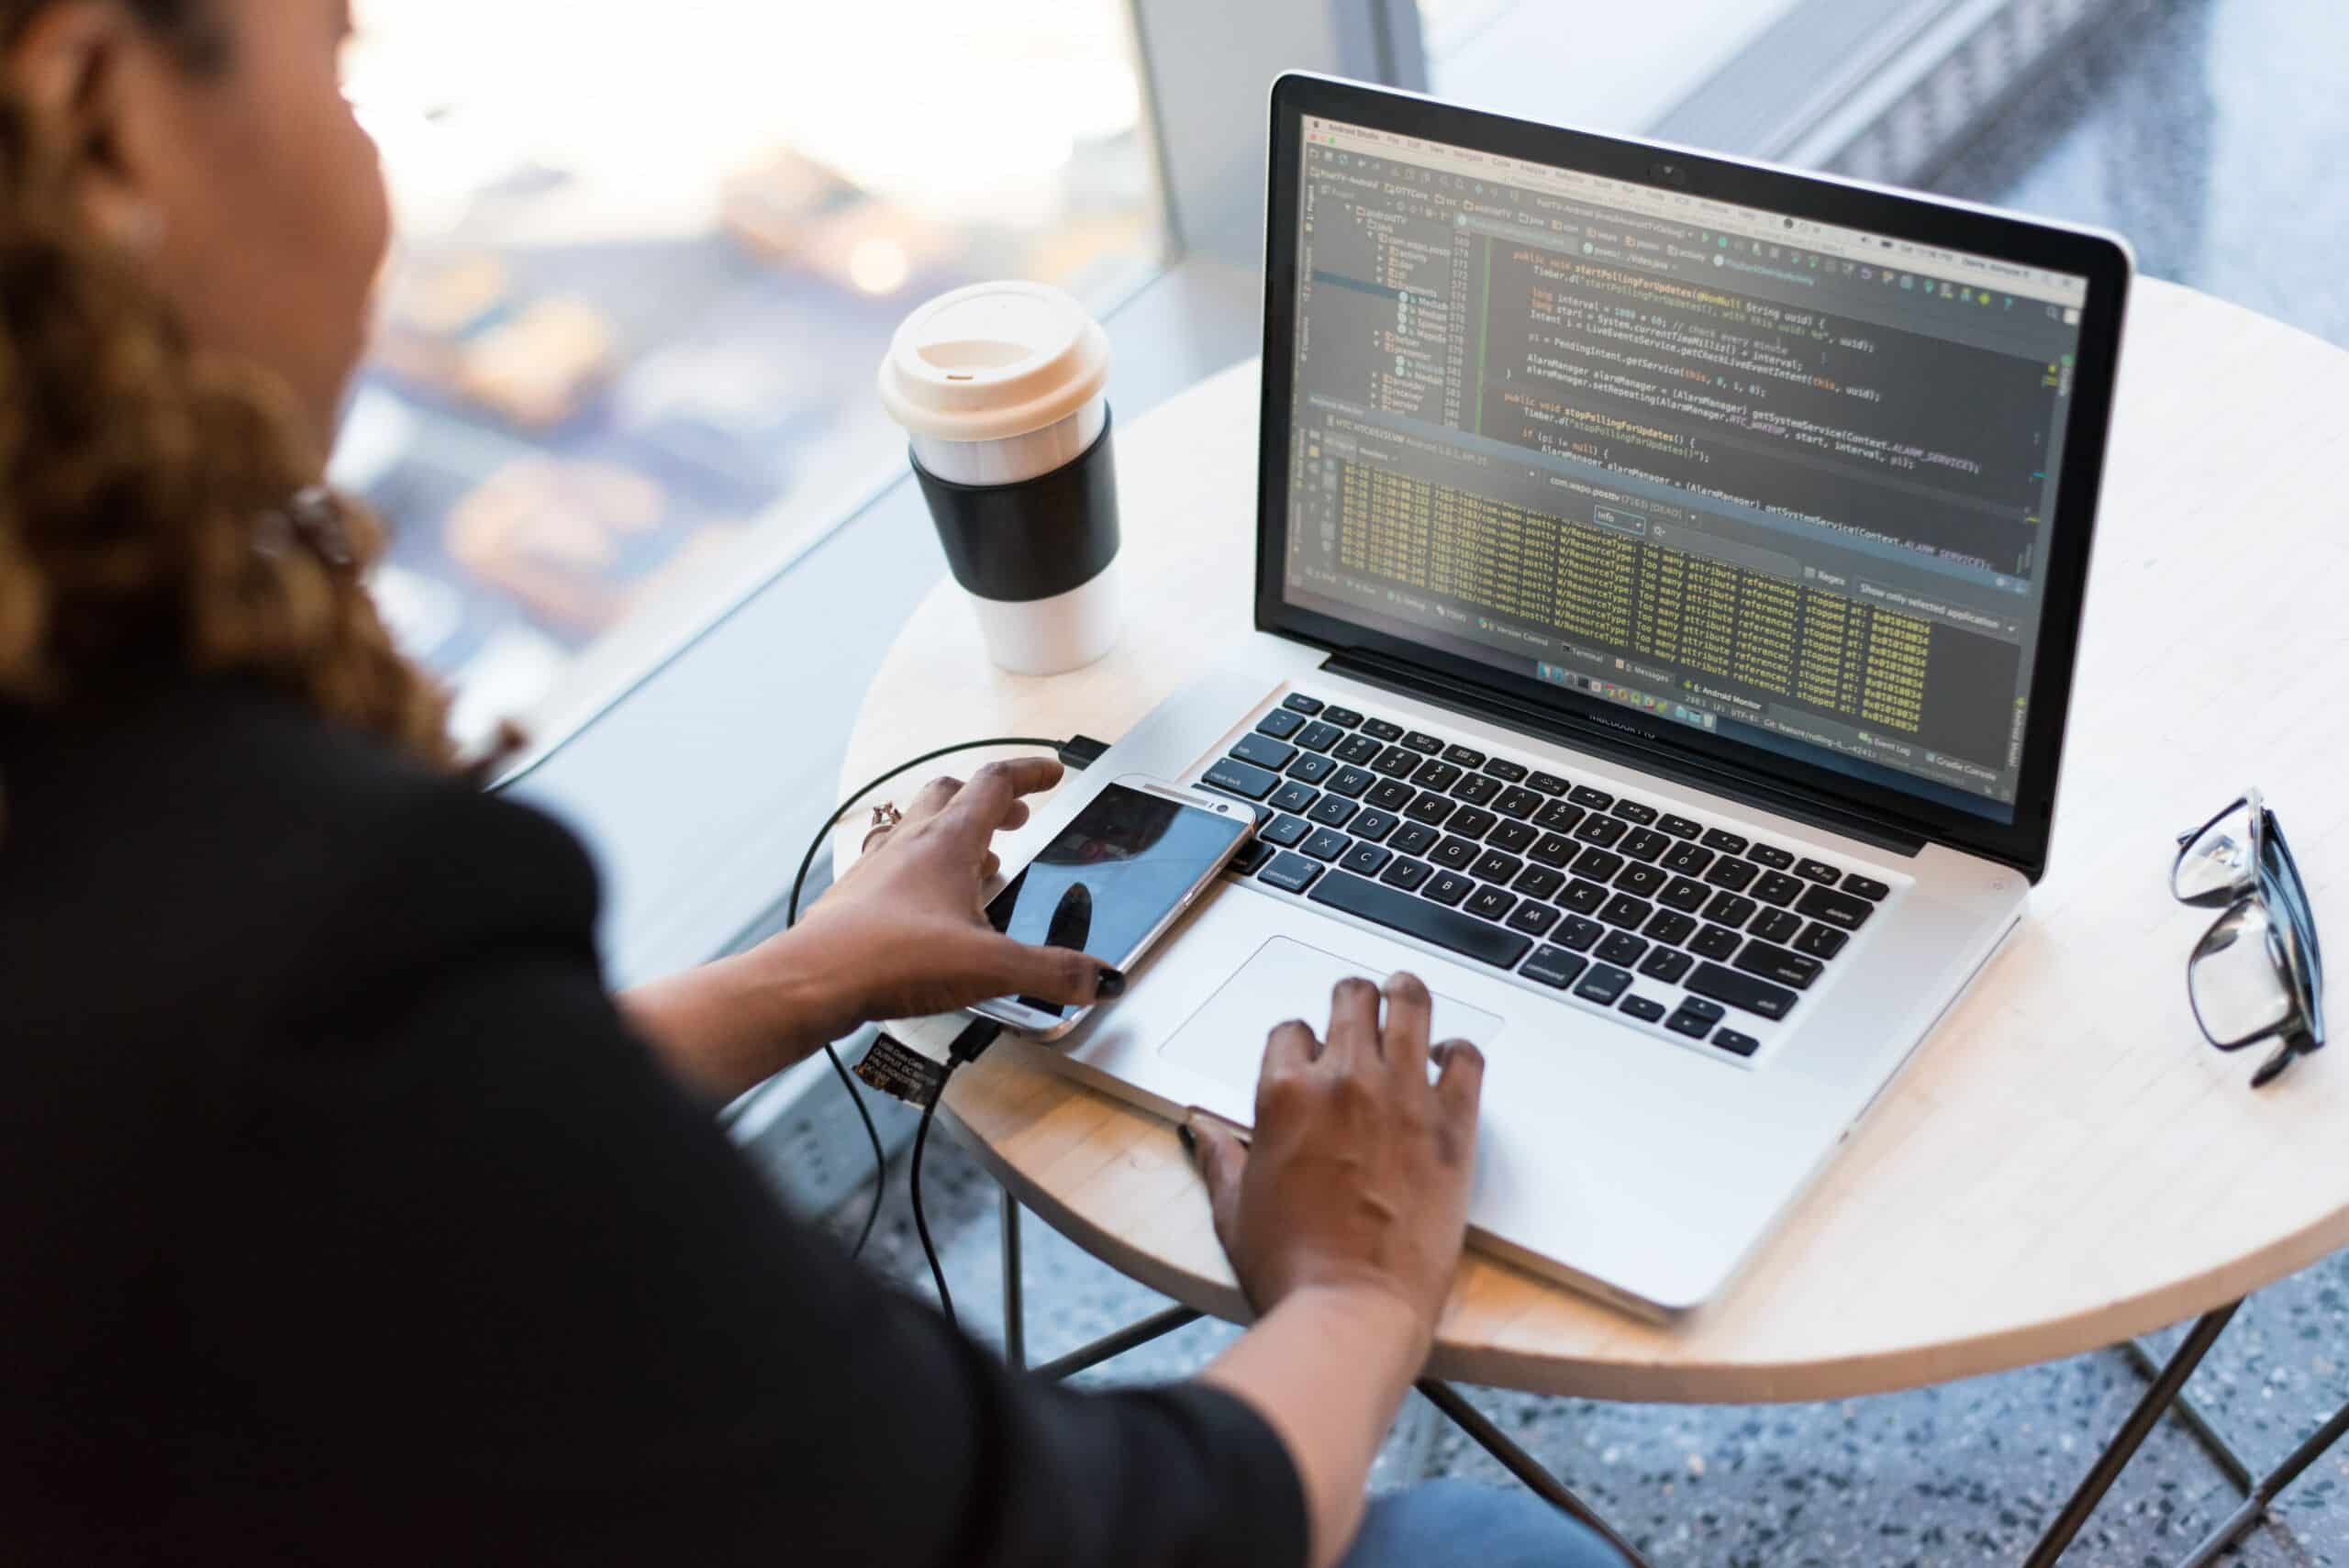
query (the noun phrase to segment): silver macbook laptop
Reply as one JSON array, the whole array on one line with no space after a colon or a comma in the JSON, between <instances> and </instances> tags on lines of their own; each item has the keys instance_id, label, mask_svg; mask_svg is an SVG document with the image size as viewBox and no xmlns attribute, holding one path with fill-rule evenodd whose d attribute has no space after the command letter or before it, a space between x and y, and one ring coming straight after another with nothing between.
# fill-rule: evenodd
<instances>
[{"instance_id":1,"label":"silver macbook laptop","mask_svg":"<svg viewBox=\"0 0 2349 1568\"><path fill-rule=\"evenodd\" d=\"M1188 780L1257 807L1261 840L1108 1008L1058 1049L1070 1072L1171 1116L1196 1106L1245 1125L1265 1033L1287 1017L1319 1018L1337 978L1411 969L1437 994L1436 1031L1477 1040L1489 1058L1472 1228L1476 1245L1655 1318L1714 1297L1992 955L2044 867L2131 259L2114 238L1653 145L1545 128L1339 82L1292 75L1274 91L1255 634L1120 741L1097 771Z\"/></svg>"}]
</instances>

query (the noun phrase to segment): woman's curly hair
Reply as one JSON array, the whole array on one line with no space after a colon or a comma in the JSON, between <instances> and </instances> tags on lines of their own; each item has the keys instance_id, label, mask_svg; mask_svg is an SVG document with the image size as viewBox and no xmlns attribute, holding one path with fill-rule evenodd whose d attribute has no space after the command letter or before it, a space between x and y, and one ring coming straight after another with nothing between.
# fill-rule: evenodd
<instances>
[{"instance_id":1,"label":"woman's curly hair","mask_svg":"<svg viewBox=\"0 0 2349 1568\"><path fill-rule=\"evenodd\" d=\"M382 546L380 529L362 510L301 498L323 467L288 388L258 367L198 351L172 310L119 250L91 234L72 200L64 169L24 106L0 98L0 701L42 706L95 700L168 671L235 675L262 683L435 766L451 763L444 693L397 651L360 576ZM178 46L191 69L224 69L228 42L215 35L205 0L133 0L133 10ZM50 0L0 0L0 44L12 41Z\"/></svg>"}]
</instances>

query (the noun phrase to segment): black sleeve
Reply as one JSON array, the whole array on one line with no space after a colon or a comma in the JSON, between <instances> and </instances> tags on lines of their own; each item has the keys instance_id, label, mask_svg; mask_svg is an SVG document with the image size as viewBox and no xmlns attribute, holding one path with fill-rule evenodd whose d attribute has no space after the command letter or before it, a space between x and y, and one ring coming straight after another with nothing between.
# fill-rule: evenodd
<instances>
[{"instance_id":1,"label":"black sleeve","mask_svg":"<svg viewBox=\"0 0 2349 1568\"><path fill-rule=\"evenodd\" d=\"M584 935L484 917L474 909L463 954L438 953L355 990L351 1008L297 1046L254 1062L229 1116L230 1146L191 1208L183 1286L206 1409L188 1464L209 1481L175 1529L235 1528L261 1559L716 1563L1299 1565L1307 1551L1304 1499L1291 1460L1265 1423L1237 1399L1197 1386L1086 1396L1017 1376L928 1308L863 1275L825 1237L792 1223L709 1119L629 1034L602 988ZM429 905L408 889L375 901L378 911Z\"/></svg>"}]
</instances>

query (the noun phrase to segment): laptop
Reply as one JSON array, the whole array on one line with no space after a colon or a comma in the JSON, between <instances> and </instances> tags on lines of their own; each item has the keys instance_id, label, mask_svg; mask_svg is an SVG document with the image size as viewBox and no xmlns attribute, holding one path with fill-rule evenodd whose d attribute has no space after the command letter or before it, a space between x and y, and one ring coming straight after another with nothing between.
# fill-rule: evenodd
<instances>
[{"instance_id":1,"label":"laptop","mask_svg":"<svg viewBox=\"0 0 2349 1568\"><path fill-rule=\"evenodd\" d=\"M1197 1108L1246 1126L1265 1035L1284 1018L1321 1019L1341 976L1414 971L1436 995L1436 1036L1475 1040L1489 1061L1471 1218L1473 1245L1658 1321L1716 1298L1992 956L2045 868L2132 256L2119 238L1651 143L1550 128L1340 81L1290 74L1273 90L1254 633L1145 719L1095 770L1185 780L1256 808L1259 840L1107 1008L1055 1052L1069 1073L1170 1117Z\"/></svg>"}]
</instances>

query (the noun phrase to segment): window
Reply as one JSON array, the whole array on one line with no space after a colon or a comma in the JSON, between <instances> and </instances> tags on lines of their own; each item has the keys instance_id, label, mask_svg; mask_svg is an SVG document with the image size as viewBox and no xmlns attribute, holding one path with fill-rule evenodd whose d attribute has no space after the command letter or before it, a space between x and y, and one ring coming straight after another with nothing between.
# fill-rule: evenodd
<instances>
[{"instance_id":1,"label":"window","mask_svg":"<svg viewBox=\"0 0 2349 1568\"><path fill-rule=\"evenodd\" d=\"M401 235L383 285L376 338L346 419L335 477L381 507L395 532L377 594L405 646L456 683L460 734L476 737L508 714L558 726L789 554L896 471L903 446L870 391L895 323L920 298L981 278L1010 274L1053 282L1100 306L1133 287L1159 258L1159 209L1120 0L904 0L880 7L791 0L709 0L656 8L573 0L367 0L347 68L348 92L382 147Z\"/></svg>"}]
</instances>

